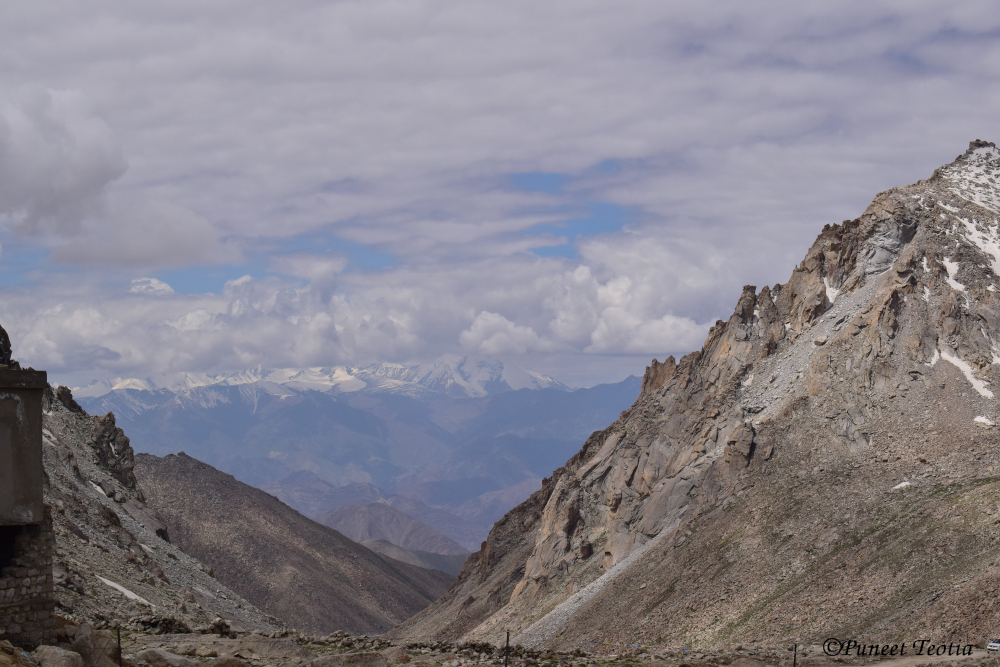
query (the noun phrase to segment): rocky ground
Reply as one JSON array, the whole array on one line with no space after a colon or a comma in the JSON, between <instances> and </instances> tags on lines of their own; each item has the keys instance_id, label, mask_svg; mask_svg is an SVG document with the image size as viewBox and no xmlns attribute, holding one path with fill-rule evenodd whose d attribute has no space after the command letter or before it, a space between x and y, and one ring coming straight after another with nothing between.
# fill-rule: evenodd
<instances>
[{"instance_id":1,"label":"rocky ground","mask_svg":"<svg viewBox=\"0 0 1000 667\"><path fill-rule=\"evenodd\" d=\"M599 654L578 650L564 652L531 650L520 646L499 647L484 643L411 642L401 643L368 636L353 637L339 631L321 638L285 631L270 633L209 633L154 634L125 631L120 634L122 664L138 667L290 667L304 665L312 667L387 667L393 664L426 667L472 667L478 665L509 665L517 667L603 667L635 665L673 667L790 667L794 664L806 667L834 667L842 665L865 665L877 662L885 667L966 666L994 667L997 660L978 648L972 656L908 656L904 658L832 657L824 655L820 646L798 647L793 657L792 647L770 648L740 645L725 651L698 651L682 648L620 647L620 653L606 652L613 647L604 646ZM118 638L115 632L64 623L57 647L43 647L30 654L0 641L0 667L114 667L118 662Z\"/></svg>"}]
</instances>

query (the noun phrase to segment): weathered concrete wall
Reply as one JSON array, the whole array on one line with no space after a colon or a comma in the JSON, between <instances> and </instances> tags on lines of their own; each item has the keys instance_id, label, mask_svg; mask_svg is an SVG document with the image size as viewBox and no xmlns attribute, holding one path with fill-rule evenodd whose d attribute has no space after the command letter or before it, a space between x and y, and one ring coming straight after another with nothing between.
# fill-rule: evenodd
<instances>
[{"instance_id":1,"label":"weathered concrete wall","mask_svg":"<svg viewBox=\"0 0 1000 667\"><path fill-rule=\"evenodd\" d=\"M44 515L43 494L42 433L41 429L42 393L46 383L46 372L39 371L0 370L0 525L21 525L41 523Z\"/></svg>"},{"instance_id":2,"label":"weathered concrete wall","mask_svg":"<svg viewBox=\"0 0 1000 667\"><path fill-rule=\"evenodd\" d=\"M46 372L0 369L0 640L7 640L17 646L29 648L52 641L54 598L52 567L54 540L51 519L43 504L42 425L42 400L47 381Z\"/></svg>"}]
</instances>

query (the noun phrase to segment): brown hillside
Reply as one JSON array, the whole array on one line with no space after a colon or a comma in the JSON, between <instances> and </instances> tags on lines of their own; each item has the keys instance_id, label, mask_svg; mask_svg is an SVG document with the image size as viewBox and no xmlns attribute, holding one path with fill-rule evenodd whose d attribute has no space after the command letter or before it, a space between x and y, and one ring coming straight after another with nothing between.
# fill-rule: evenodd
<instances>
[{"instance_id":1,"label":"brown hillside","mask_svg":"<svg viewBox=\"0 0 1000 667\"><path fill-rule=\"evenodd\" d=\"M321 633L343 630L355 633L382 633L428 605L446 591L453 578L441 572L420 568L382 556L303 516L267 494L182 453L161 458L143 453L135 457L135 473L150 505L165 518L173 542L214 569L216 577L262 609L295 627Z\"/></svg>"}]
</instances>

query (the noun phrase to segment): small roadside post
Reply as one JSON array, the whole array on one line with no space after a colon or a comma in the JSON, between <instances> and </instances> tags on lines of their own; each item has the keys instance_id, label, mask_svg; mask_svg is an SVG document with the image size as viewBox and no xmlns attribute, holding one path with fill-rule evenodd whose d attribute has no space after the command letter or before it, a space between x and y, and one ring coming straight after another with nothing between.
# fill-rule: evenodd
<instances>
[{"instance_id":1,"label":"small roadside post","mask_svg":"<svg viewBox=\"0 0 1000 667\"><path fill-rule=\"evenodd\" d=\"M508 667L509 651L509 642L510 636L509 629L506 633L506 641L505 648L504 663L504 667Z\"/></svg>"}]
</instances>

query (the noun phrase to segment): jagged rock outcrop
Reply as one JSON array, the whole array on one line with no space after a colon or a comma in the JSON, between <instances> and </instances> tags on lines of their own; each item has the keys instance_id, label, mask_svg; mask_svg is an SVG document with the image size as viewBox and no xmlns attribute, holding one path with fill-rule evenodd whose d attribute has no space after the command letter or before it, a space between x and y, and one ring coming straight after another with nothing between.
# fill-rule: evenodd
<instances>
[{"instance_id":1,"label":"jagged rock outcrop","mask_svg":"<svg viewBox=\"0 0 1000 667\"><path fill-rule=\"evenodd\" d=\"M993 389L1000 381L1000 153L992 143L980 142L925 181L879 194L859 218L825 227L786 284L744 288L732 317L711 327L702 350L648 367L637 402L606 430L597 433L530 498L503 518L442 600L393 631L392 636L500 640L506 628L524 645L561 646L626 643L721 646L752 637L767 641L820 641L829 636L886 638L908 633L987 634L1000 619L989 592L997 587L996 559L1000 454L995 428L1000 412Z\"/></svg>"}]
</instances>

